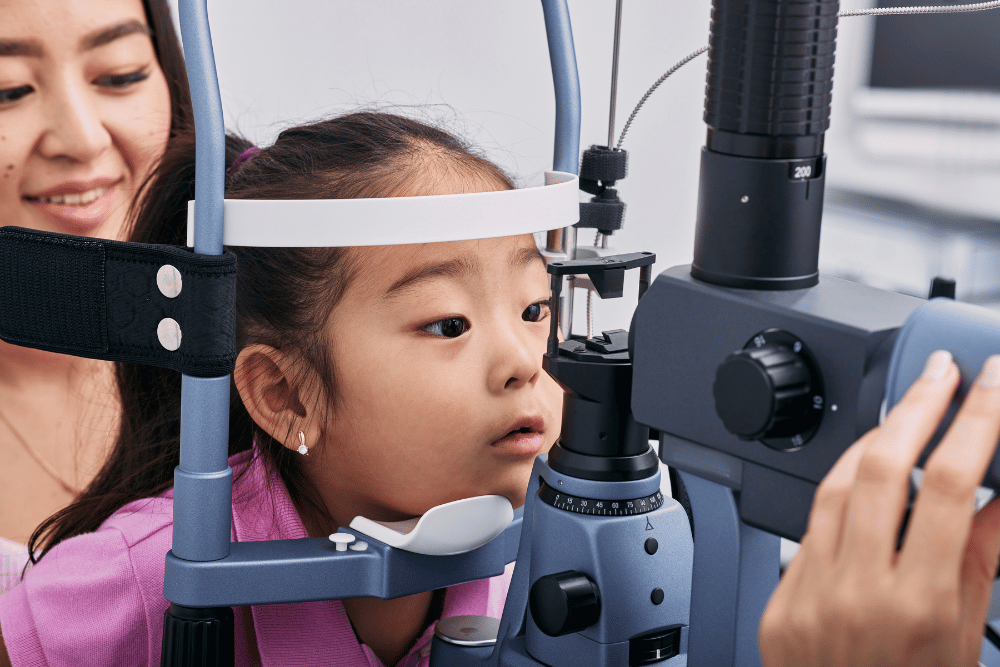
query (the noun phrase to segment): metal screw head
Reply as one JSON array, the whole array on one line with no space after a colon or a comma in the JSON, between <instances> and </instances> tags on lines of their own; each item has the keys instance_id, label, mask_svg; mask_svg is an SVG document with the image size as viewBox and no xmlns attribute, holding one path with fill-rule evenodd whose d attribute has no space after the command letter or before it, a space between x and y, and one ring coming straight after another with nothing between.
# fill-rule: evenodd
<instances>
[{"instance_id":1,"label":"metal screw head","mask_svg":"<svg viewBox=\"0 0 1000 667\"><path fill-rule=\"evenodd\" d=\"M182 278L180 272L173 266L168 264L160 267L156 275L156 279L157 285L161 293L168 298L175 298L180 294L182 287Z\"/></svg>"},{"instance_id":2,"label":"metal screw head","mask_svg":"<svg viewBox=\"0 0 1000 667\"><path fill-rule=\"evenodd\" d=\"M749 200L749 196L745 195L741 197L741 202L743 203L747 203Z\"/></svg>"},{"instance_id":3,"label":"metal screw head","mask_svg":"<svg viewBox=\"0 0 1000 667\"><path fill-rule=\"evenodd\" d=\"M164 318L159 323L157 327L157 336L159 341L164 348L170 351L175 351L180 347L182 334L179 324L171 318Z\"/></svg>"}]
</instances>

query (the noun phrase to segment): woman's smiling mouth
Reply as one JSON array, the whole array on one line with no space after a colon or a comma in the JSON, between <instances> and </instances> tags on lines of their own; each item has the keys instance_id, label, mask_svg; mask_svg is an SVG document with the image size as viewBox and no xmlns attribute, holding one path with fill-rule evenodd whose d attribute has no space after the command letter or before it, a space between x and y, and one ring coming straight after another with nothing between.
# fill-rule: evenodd
<instances>
[{"instance_id":1,"label":"woman's smiling mouth","mask_svg":"<svg viewBox=\"0 0 1000 667\"><path fill-rule=\"evenodd\" d=\"M118 187L122 180L103 179L84 183L68 183L37 194L23 195L23 200L37 208L58 226L70 233L78 233L83 230L92 229L109 218Z\"/></svg>"},{"instance_id":2,"label":"woman's smiling mouth","mask_svg":"<svg viewBox=\"0 0 1000 667\"><path fill-rule=\"evenodd\" d=\"M106 193L111 188L107 187L99 187L80 193L72 193L60 195L44 196L39 196L35 197L28 195L24 197L29 201L47 204L56 204L72 206L79 206L89 204L96 200Z\"/></svg>"}]
</instances>

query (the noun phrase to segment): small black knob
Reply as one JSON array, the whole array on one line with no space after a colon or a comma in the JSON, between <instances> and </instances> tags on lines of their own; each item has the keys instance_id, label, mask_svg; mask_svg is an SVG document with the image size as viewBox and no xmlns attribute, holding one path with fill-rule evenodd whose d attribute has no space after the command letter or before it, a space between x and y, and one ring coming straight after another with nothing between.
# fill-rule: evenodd
<instances>
[{"instance_id":1,"label":"small black knob","mask_svg":"<svg viewBox=\"0 0 1000 667\"><path fill-rule=\"evenodd\" d=\"M597 584L585 574L574 571L565 571L560 573L542 576L532 585L529 595L530 610L535 623L546 635L555 637L578 632L596 623L600 615L600 596Z\"/></svg>"},{"instance_id":2,"label":"small black knob","mask_svg":"<svg viewBox=\"0 0 1000 667\"><path fill-rule=\"evenodd\" d=\"M760 347L741 350L730 354L718 368L713 389L717 412L726 429L743 439L754 440L769 437L787 437L811 428L814 416L810 414L810 399L813 383L809 369L796 352L783 345L769 343Z\"/></svg>"}]
</instances>

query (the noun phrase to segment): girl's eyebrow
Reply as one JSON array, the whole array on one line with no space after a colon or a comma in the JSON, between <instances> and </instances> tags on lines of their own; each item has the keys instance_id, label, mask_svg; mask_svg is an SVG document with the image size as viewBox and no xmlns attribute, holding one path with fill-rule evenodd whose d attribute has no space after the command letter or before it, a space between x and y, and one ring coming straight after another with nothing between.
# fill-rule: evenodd
<instances>
[{"instance_id":1,"label":"girl's eyebrow","mask_svg":"<svg viewBox=\"0 0 1000 667\"><path fill-rule=\"evenodd\" d=\"M100 47L118 39L134 34L152 35L150 28L139 21L133 19L116 24L112 26L99 29L83 37L80 42L80 50L85 51ZM30 57L41 58L44 54L44 50L40 42L34 39L19 40L13 39L0 39L0 57Z\"/></svg>"},{"instance_id":2,"label":"girl's eyebrow","mask_svg":"<svg viewBox=\"0 0 1000 667\"><path fill-rule=\"evenodd\" d=\"M396 297L416 287L419 283L440 278L459 278L481 272L482 268L479 262L473 257L459 257L447 261L430 263L416 267L408 272L385 291L382 298L391 298ZM544 259L537 247L533 245L529 247L520 247L512 251L509 257L509 263L512 268L523 268L537 261L544 263Z\"/></svg>"},{"instance_id":3,"label":"girl's eyebrow","mask_svg":"<svg viewBox=\"0 0 1000 667\"><path fill-rule=\"evenodd\" d=\"M478 261L472 257L461 257L441 262L435 262L416 267L408 272L385 291L382 298L392 298L413 289L419 283L443 277L450 278L457 278L467 276L481 271L481 267Z\"/></svg>"},{"instance_id":4,"label":"girl's eyebrow","mask_svg":"<svg viewBox=\"0 0 1000 667\"><path fill-rule=\"evenodd\" d=\"M539 261L545 264L545 259L537 247L533 245L532 246L519 248L512 252L510 261L512 268L522 268L529 265L535 261Z\"/></svg>"}]
</instances>

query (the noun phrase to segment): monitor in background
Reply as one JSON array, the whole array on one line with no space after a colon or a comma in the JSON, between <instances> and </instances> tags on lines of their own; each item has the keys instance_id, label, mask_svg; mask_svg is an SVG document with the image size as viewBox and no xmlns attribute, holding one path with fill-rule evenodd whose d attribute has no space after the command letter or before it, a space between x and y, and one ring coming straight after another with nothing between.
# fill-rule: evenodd
<instances>
[{"instance_id":1,"label":"monitor in background","mask_svg":"<svg viewBox=\"0 0 1000 667\"><path fill-rule=\"evenodd\" d=\"M845 19L841 21L834 108L828 150L831 157L827 181L833 186L947 210L1000 220L1000 9L980 12ZM863 2L847 0L842 8L961 4L958 0L883 0Z\"/></svg>"},{"instance_id":2,"label":"monitor in background","mask_svg":"<svg viewBox=\"0 0 1000 667\"><path fill-rule=\"evenodd\" d=\"M844 18L840 23L831 129L827 134L828 172L819 268L824 272L915 295L926 297L931 280L939 274L956 278L958 299L1000 305L1000 9L973 13ZM961 4L951 0L843 0L842 10L895 6Z\"/></svg>"}]
</instances>

